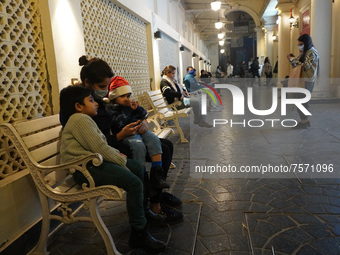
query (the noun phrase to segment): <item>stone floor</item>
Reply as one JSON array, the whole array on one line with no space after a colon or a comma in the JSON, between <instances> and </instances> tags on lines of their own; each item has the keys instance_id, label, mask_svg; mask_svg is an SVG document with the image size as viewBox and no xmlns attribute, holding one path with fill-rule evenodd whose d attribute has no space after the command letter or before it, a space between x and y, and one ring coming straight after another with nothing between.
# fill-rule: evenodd
<instances>
[{"instance_id":1,"label":"stone floor","mask_svg":"<svg viewBox=\"0 0 340 255\"><path fill-rule=\"evenodd\" d=\"M170 191L183 200L182 211L185 216L183 222L175 225L149 225L150 232L156 237L166 242L169 246L163 255L205 255L209 254L224 255L274 255L333 255L340 254L340 149L340 102L335 100L312 102L311 107L312 116L311 121L312 127L306 130L294 130L280 126L255 128L245 127L233 128L229 126L209 129L204 128L196 129L189 124L189 119L180 120L186 136L192 142L186 144L180 143L177 133L169 138L176 144L173 160L177 167L171 170L168 177L171 187ZM105 254L104 242L91 223L77 223L69 226L63 226L50 237L48 248L52 255L76 255ZM293 174L246 175L239 179L227 174L212 174L194 175L193 164L196 160L207 165L218 163L238 167L265 164L288 166L292 164L314 164L315 170L325 164L327 170L331 164L334 172L314 175L310 172L304 174L297 171ZM146 254L137 250L132 251L127 244L129 229L125 205L121 203L105 201L100 204L101 215L114 239L118 249L123 254ZM214 117L230 119L231 102L229 93L222 91L222 100L225 108L220 112L208 113L207 119L210 123ZM260 100L258 106L271 104L271 88L255 87L254 92ZM284 118L297 118L296 110L290 109ZM80 214L86 214L86 210L81 210ZM275 112L276 118L281 117Z\"/></svg>"}]
</instances>

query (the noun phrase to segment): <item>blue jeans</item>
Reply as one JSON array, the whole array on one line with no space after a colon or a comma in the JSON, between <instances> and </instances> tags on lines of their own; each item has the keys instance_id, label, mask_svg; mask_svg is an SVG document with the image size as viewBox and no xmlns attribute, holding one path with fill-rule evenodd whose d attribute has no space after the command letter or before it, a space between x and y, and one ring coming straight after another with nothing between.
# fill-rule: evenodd
<instances>
[{"instance_id":1,"label":"blue jeans","mask_svg":"<svg viewBox=\"0 0 340 255\"><path fill-rule=\"evenodd\" d=\"M158 154L162 154L161 142L157 136L149 130L147 130L147 131L140 135L136 134L123 139L123 143L129 147L131 151L133 159L134 159L139 162L142 166L145 166L145 161L146 153L147 151L150 157L154 156Z\"/></svg>"}]
</instances>

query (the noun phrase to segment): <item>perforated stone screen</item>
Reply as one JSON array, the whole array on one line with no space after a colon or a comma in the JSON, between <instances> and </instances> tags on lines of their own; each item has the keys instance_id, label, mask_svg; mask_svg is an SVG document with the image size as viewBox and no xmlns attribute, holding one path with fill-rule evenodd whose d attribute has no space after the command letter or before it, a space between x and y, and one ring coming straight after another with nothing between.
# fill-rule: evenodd
<instances>
[{"instance_id":1,"label":"perforated stone screen","mask_svg":"<svg viewBox=\"0 0 340 255\"><path fill-rule=\"evenodd\" d=\"M42 116L52 113L51 106L49 88L47 77L46 61L41 27L40 14L37 5L37 1L32 0L28 1L22 0L1 0L0 13L1 46L0 51L1 73L0 80L1 82L0 95L1 108L0 113L0 122L12 122L24 119Z\"/></svg>"},{"instance_id":2,"label":"perforated stone screen","mask_svg":"<svg viewBox=\"0 0 340 255\"><path fill-rule=\"evenodd\" d=\"M178 72L179 64L179 46L177 42L163 33L162 34L162 39L158 41L159 50L160 68L162 70L168 65L172 65L176 67ZM178 79L178 75L176 78Z\"/></svg>"},{"instance_id":3,"label":"perforated stone screen","mask_svg":"<svg viewBox=\"0 0 340 255\"><path fill-rule=\"evenodd\" d=\"M150 90L150 80L148 62L147 45L146 28L146 24L126 11L107 0L82 0L81 7L83 23L85 46L86 53L88 57L98 57L108 62L115 74L123 77L129 82L132 87L135 96L144 107L149 108L142 94L145 90Z\"/></svg>"},{"instance_id":4,"label":"perforated stone screen","mask_svg":"<svg viewBox=\"0 0 340 255\"><path fill-rule=\"evenodd\" d=\"M49 115L53 112L52 111L44 45L42 36L41 19L37 0L0 0L0 28L1 32L0 43L0 55L1 71L0 80L1 84L0 91L0 122L14 122ZM24 164L8 137L0 133L0 180L19 171L24 168Z\"/></svg>"},{"instance_id":5,"label":"perforated stone screen","mask_svg":"<svg viewBox=\"0 0 340 255\"><path fill-rule=\"evenodd\" d=\"M185 49L185 51L180 54L182 54L183 66L183 73L184 77L187 72L186 70L188 66L192 66L192 52L187 49ZM198 71L197 74L199 74Z\"/></svg>"}]
</instances>

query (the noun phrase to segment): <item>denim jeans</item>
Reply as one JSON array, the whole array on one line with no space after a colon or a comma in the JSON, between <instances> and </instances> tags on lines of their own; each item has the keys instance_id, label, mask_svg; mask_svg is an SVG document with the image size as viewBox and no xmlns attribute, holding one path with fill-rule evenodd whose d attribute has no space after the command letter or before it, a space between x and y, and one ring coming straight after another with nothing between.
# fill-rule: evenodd
<instances>
[{"instance_id":1,"label":"denim jeans","mask_svg":"<svg viewBox=\"0 0 340 255\"><path fill-rule=\"evenodd\" d=\"M151 157L158 154L162 154L162 150L161 143L158 137L153 133L149 130L147 130L147 131L140 135L137 134L123 139L123 143L128 146L129 146L132 154L133 159L137 160L142 166L145 166L146 154L147 151L150 157Z\"/></svg>"},{"instance_id":2,"label":"denim jeans","mask_svg":"<svg viewBox=\"0 0 340 255\"><path fill-rule=\"evenodd\" d=\"M130 169L128 170L122 167L111 162L104 161L100 166L95 166L89 162L87 166L89 171L95 182L96 186L110 185L114 185L125 190L127 192L126 201L127 211L129 216L129 220L132 227L136 229L143 229L146 225L146 220L144 212L143 202L144 198L143 189L143 181L144 179L143 170L140 164L136 161L128 158L126 166ZM87 182L86 178L77 170L73 175L75 182L80 185Z\"/></svg>"}]
</instances>

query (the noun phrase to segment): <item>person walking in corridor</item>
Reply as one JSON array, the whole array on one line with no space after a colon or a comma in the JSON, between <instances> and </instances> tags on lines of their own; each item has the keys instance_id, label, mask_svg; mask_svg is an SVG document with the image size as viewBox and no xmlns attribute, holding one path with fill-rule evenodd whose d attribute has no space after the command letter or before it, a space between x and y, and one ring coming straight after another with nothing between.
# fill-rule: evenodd
<instances>
[{"instance_id":1,"label":"person walking in corridor","mask_svg":"<svg viewBox=\"0 0 340 255\"><path fill-rule=\"evenodd\" d=\"M251 72L253 77L251 84L252 86L254 81L256 76L258 79L258 85L261 86L261 80L259 72L260 67L259 64L259 59L257 56L254 61L252 63L250 67Z\"/></svg>"},{"instance_id":2,"label":"person walking in corridor","mask_svg":"<svg viewBox=\"0 0 340 255\"><path fill-rule=\"evenodd\" d=\"M264 62L263 71L264 75L265 73L266 79L266 86L269 86L272 78L272 67L270 63L269 57L266 57Z\"/></svg>"}]
</instances>

